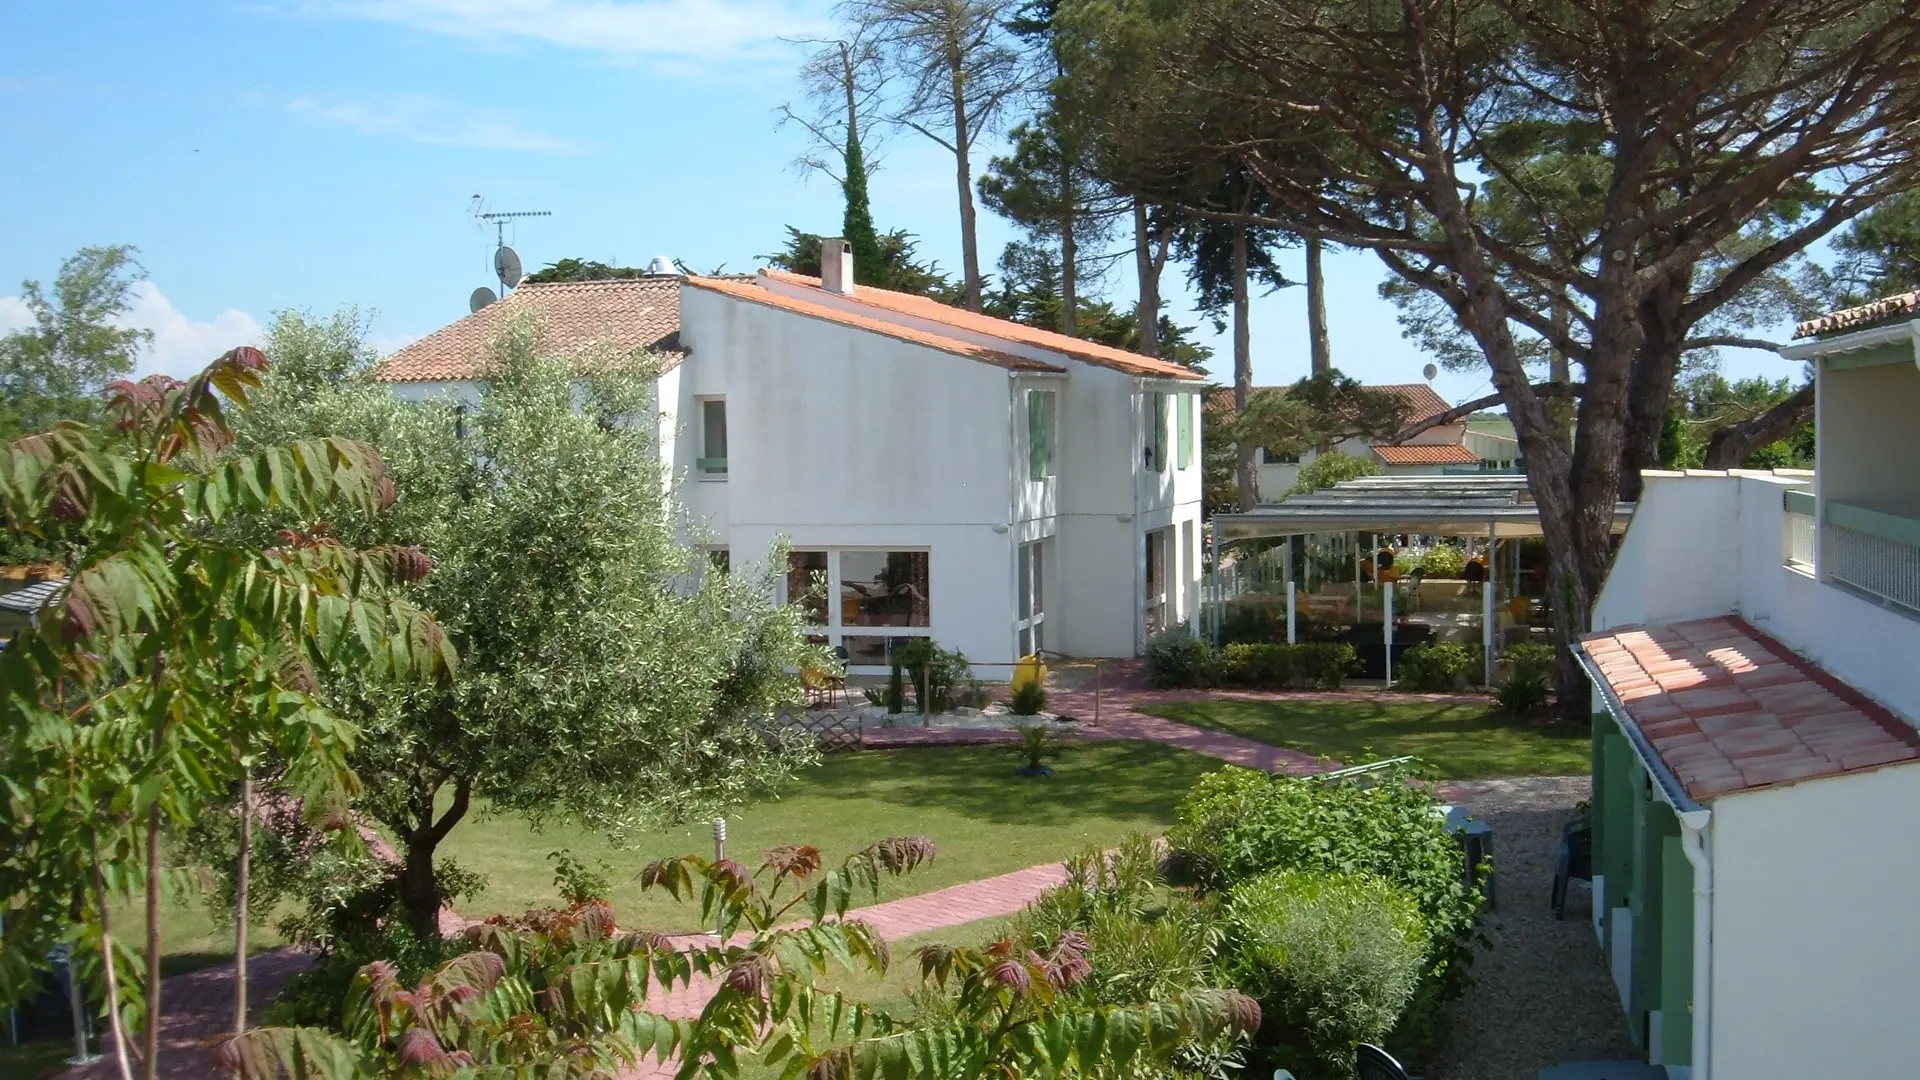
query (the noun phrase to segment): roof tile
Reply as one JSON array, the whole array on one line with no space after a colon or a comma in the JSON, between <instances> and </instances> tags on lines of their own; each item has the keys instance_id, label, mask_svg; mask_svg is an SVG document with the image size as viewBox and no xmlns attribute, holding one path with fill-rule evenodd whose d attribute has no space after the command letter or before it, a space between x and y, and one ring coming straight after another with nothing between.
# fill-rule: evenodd
<instances>
[{"instance_id":1,"label":"roof tile","mask_svg":"<svg viewBox=\"0 0 1920 1080\"><path fill-rule=\"evenodd\" d=\"M1700 799L1920 759L1920 732L1735 616L1651 628L1630 627L1587 638L1582 645L1625 708L1630 719L1693 798ZM1663 694L1651 691L1657 685L1692 681L1694 685Z\"/></svg>"},{"instance_id":2,"label":"roof tile","mask_svg":"<svg viewBox=\"0 0 1920 1080\"><path fill-rule=\"evenodd\" d=\"M1427 465L1472 464L1479 462L1478 456L1460 444L1408 445L1374 444L1372 449L1386 465Z\"/></svg>"},{"instance_id":3,"label":"roof tile","mask_svg":"<svg viewBox=\"0 0 1920 1080\"><path fill-rule=\"evenodd\" d=\"M977 344L843 311L839 309L771 291L754 282L710 277L688 277L688 285L799 314L832 322L1010 369L1060 373L1065 370L1057 366Z\"/></svg>"},{"instance_id":4,"label":"roof tile","mask_svg":"<svg viewBox=\"0 0 1920 1080\"><path fill-rule=\"evenodd\" d=\"M1142 376L1198 381L1204 376L1182 365L1122 349L958 308L927 297L866 286L857 286L850 296L832 295L822 288L819 278L768 268L760 272L763 277L819 292L824 302L826 297L924 319L960 329L1046 349L1074 359ZM840 319L847 314L841 309L823 302L824 317Z\"/></svg>"},{"instance_id":5,"label":"roof tile","mask_svg":"<svg viewBox=\"0 0 1920 1080\"><path fill-rule=\"evenodd\" d=\"M375 369L374 378L391 383L471 380L483 376L489 347L510 319L525 312L540 324L545 347L555 355L573 359L603 348L620 357L647 349L675 363L685 355L678 345L680 323L677 276L660 276L635 279L522 285L508 296L394 352Z\"/></svg>"},{"instance_id":6,"label":"roof tile","mask_svg":"<svg viewBox=\"0 0 1920 1080\"><path fill-rule=\"evenodd\" d=\"M1920 290L1879 299L1867 304L1841 310L1798 324L1793 336L1797 339L1859 329L1898 318L1920 314Z\"/></svg>"}]
</instances>

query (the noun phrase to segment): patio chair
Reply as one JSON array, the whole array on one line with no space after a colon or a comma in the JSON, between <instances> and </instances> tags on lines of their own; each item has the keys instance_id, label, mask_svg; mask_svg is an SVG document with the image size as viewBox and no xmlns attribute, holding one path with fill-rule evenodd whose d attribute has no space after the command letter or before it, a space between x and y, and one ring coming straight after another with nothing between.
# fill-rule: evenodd
<instances>
[{"instance_id":1,"label":"patio chair","mask_svg":"<svg viewBox=\"0 0 1920 1080\"><path fill-rule=\"evenodd\" d=\"M1417 1080L1398 1061L1382 1048L1369 1044L1360 1044L1357 1048L1357 1073L1360 1080Z\"/></svg>"},{"instance_id":2,"label":"patio chair","mask_svg":"<svg viewBox=\"0 0 1920 1080\"><path fill-rule=\"evenodd\" d=\"M1556 856L1556 867L1550 900L1556 920L1563 919L1568 891L1573 880L1591 882L1591 815L1582 815L1564 825Z\"/></svg>"}]
</instances>

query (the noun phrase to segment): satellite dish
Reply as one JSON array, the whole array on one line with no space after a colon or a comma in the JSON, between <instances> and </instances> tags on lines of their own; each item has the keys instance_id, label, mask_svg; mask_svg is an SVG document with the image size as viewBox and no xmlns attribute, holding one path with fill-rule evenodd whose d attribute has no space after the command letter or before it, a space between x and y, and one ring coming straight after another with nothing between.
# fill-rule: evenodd
<instances>
[{"instance_id":1,"label":"satellite dish","mask_svg":"<svg viewBox=\"0 0 1920 1080\"><path fill-rule=\"evenodd\" d=\"M480 287L471 292L469 302L470 312L475 313L496 301L497 297L492 289L485 287Z\"/></svg>"},{"instance_id":2,"label":"satellite dish","mask_svg":"<svg viewBox=\"0 0 1920 1080\"><path fill-rule=\"evenodd\" d=\"M524 275L521 259L511 247L503 245L497 248L494 259L494 265L498 278L507 289L517 287Z\"/></svg>"},{"instance_id":3,"label":"satellite dish","mask_svg":"<svg viewBox=\"0 0 1920 1080\"><path fill-rule=\"evenodd\" d=\"M672 260L664 256L657 256L649 264L647 270L649 275L675 276L679 274L679 270Z\"/></svg>"},{"instance_id":4,"label":"satellite dish","mask_svg":"<svg viewBox=\"0 0 1920 1080\"><path fill-rule=\"evenodd\" d=\"M1423 375L1429 382L1437 376L1438 370L1437 366L1432 363L1427 363L1423 369Z\"/></svg>"}]
</instances>

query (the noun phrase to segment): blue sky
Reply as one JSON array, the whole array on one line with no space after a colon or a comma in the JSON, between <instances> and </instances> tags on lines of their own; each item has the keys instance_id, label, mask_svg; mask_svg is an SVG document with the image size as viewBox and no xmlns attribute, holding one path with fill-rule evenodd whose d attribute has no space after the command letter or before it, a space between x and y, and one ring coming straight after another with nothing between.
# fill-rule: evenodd
<instances>
[{"instance_id":1,"label":"blue sky","mask_svg":"<svg viewBox=\"0 0 1920 1080\"><path fill-rule=\"evenodd\" d=\"M254 339L275 310L361 308L376 342L392 348L462 316L472 288L491 283L492 230L477 231L468 211L474 193L495 210L550 209L553 215L508 230L530 268L570 255L639 265L657 254L678 257L697 269L749 270L780 243L785 225L834 233L842 213L836 185L793 170L802 134L776 128L775 108L794 97L799 48L784 41L830 30L831 5L813 0L282 0L73 3L10 5L0 43L0 140L12 164L0 174L0 328L19 320L18 281L51 278L61 258L84 244L135 243L151 276L133 318L157 332L146 369L190 371L229 346ZM1329 319L1336 366L1371 382L1416 381L1427 358L1399 336L1392 307L1378 298L1379 264L1364 252L1329 257ZM952 271L960 264L952 159L916 135L888 140L871 192L879 225L918 233L924 253ZM1290 289L1256 300L1252 334L1257 382L1290 382L1307 368L1303 289ZM1455 401L1489 391L1485 376L1442 374L1436 388ZM981 250L989 268L1013 230L982 209ZM1729 358L1728 373L1796 374L1786 362ZM1226 350L1182 296L1175 313ZM1130 298L1134 283L1120 273L1108 289ZM1177 266L1166 277L1170 296L1185 289ZM1301 273L1298 251L1282 254L1290 277Z\"/></svg>"}]
</instances>

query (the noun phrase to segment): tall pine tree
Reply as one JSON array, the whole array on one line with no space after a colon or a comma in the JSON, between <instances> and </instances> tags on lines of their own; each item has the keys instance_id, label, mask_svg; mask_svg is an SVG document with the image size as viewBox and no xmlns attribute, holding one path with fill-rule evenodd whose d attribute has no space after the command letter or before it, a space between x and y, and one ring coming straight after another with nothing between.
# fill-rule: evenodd
<instances>
[{"instance_id":1,"label":"tall pine tree","mask_svg":"<svg viewBox=\"0 0 1920 1080\"><path fill-rule=\"evenodd\" d=\"M843 233L852 250L856 283L881 287L887 286L891 276L881 249L870 206L867 183L867 172L852 111L852 100L849 94L849 119L842 186L845 198Z\"/></svg>"}]
</instances>

